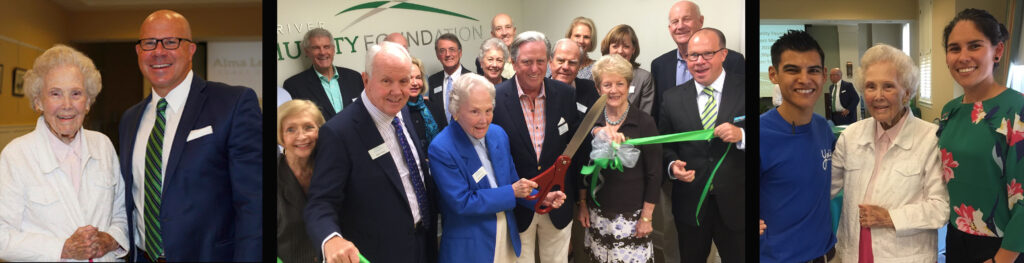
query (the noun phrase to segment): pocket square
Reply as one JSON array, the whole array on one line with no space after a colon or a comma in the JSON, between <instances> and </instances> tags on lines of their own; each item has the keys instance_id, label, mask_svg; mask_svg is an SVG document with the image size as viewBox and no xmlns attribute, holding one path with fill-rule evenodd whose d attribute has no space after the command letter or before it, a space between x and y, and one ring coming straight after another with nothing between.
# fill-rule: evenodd
<instances>
[{"instance_id":1,"label":"pocket square","mask_svg":"<svg viewBox=\"0 0 1024 263\"><path fill-rule=\"evenodd\" d=\"M207 126L202 128L193 130L189 132L186 142L214 133L213 132L212 126Z\"/></svg>"}]
</instances>

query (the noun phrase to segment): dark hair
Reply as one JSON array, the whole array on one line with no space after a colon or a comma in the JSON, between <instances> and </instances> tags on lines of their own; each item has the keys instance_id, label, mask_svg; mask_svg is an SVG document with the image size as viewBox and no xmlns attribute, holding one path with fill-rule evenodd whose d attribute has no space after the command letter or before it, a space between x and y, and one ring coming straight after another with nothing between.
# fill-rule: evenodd
<instances>
[{"instance_id":1,"label":"dark hair","mask_svg":"<svg viewBox=\"0 0 1024 263\"><path fill-rule=\"evenodd\" d=\"M950 35L953 28L958 22L965 20L972 21L975 25L976 29L984 34L993 46L1004 42L1008 37L1008 32L1004 25L998 22L991 14L984 10L969 8L958 13L943 30L943 47L947 49L949 35Z\"/></svg>"},{"instance_id":2,"label":"dark hair","mask_svg":"<svg viewBox=\"0 0 1024 263\"><path fill-rule=\"evenodd\" d=\"M457 37L457 36L451 33L446 33L441 35L440 35L435 42L435 51L440 40L446 40L451 41L457 44L458 49L461 50L462 48L461 43Z\"/></svg>"},{"instance_id":3,"label":"dark hair","mask_svg":"<svg viewBox=\"0 0 1024 263\"><path fill-rule=\"evenodd\" d=\"M777 68L782 53L787 50L791 50L801 52L816 50L821 59L821 64L824 65L824 52L815 39L805 31L795 30L790 30L780 37L771 47L771 52L772 66Z\"/></svg>"}]
</instances>

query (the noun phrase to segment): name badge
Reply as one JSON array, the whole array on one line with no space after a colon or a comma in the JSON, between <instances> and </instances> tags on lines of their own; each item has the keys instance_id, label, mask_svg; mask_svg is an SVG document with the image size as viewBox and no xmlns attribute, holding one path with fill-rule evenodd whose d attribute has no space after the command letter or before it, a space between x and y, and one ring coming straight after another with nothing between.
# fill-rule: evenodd
<instances>
[{"instance_id":1,"label":"name badge","mask_svg":"<svg viewBox=\"0 0 1024 263\"><path fill-rule=\"evenodd\" d=\"M631 94L634 93L635 89L635 86L631 85L629 88L628 94L629 93Z\"/></svg>"},{"instance_id":2,"label":"name badge","mask_svg":"<svg viewBox=\"0 0 1024 263\"><path fill-rule=\"evenodd\" d=\"M480 167L472 176L475 182L478 183L486 174L486 172L484 168L482 167Z\"/></svg>"},{"instance_id":3,"label":"name badge","mask_svg":"<svg viewBox=\"0 0 1024 263\"><path fill-rule=\"evenodd\" d=\"M371 159L375 160L384 154L389 152L385 144L383 143L369 150L368 153L370 155Z\"/></svg>"},{"instance_id":4,"label":"name badge","mask_svg":"<svg viewBox=\"0 0 1024 263\"><path fill-rule=\"evenodd\" d=\"M564 135L568 130L569 129L567 125L567 124L562 123L564 124L560 125L559 125L558 129L559 135Z\"/></svg>"},{"instance_id":5,"label":"name badge","mask_svg":"<svg viewBox=\"0 0 1024 263\"><path fill-rule=\"evenodd\" d=\"M440 93L442 91L442 87L440 86L436 87L435 87L433 91L433 93Z\"/></svg>"},{"instance_id":6,"label":"name badge","mask_svg":"<svg viewBox=\"0 0 1024 263\"><path fill-rule=\"evenodd\" d=\"M588 107L578 102L576 104L578 111L580 111L582 113L586 113Z\"/></svg>"}]
</instances>

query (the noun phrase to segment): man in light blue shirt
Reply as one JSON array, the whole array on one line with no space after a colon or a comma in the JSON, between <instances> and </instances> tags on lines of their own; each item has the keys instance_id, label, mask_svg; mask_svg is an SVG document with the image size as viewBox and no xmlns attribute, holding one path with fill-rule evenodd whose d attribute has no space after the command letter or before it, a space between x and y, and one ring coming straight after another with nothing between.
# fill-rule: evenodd
<instances>
[{"instance_id":1,"label":"man in light blue shirt","mask_svg":"<svg viewBox=\"0 0 1024 263\"><path fill-rule=\"evenodd\" d=\"M301 44L302 50L312 62L312 67L289 78L284 83L284 89L295 99L306 99L316 103L326 120L328 120L357 98L363 89L362 76L357 72L347 68L333 66L333 59L336 52L335 40L329 31L322 28L314 28L306 33Z\"/></svg>"}]
</instances>

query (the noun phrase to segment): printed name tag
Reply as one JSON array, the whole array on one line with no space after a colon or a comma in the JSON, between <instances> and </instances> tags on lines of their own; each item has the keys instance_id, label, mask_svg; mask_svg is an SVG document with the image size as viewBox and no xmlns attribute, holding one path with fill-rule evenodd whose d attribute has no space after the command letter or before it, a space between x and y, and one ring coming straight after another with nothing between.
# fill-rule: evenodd
<instances>
[{"instance_id":1,"label":"printed name tag","mask_svg":"<svg viewBox=\"0 0 1024 263\"><path fill-rule=\"evenodd\" d=\"M486 174L486 172L484 168L482 167L480 167L472 176L475 182L479 183L479 182Z\"/></svg>"},{"instance_id":2,"label":"printed name tag","mask_svg":"<svg viewBox=\"0 0 1024 263\"><path fill-rule=\"evenodd\" d=\"M385 154L389 152L385 144L383 143L371 149L368 152L372 160L373 159L374 160Z\"/></svg>"},{"instance_id":3,"label":"printed name tag","mask_svg":"<svg viewBox=\"0 0 1024 263\"><path fill-rule=\"evenodd\" d=\"M436 87L435 87L433 91L435 93L440 93L442 91L442 87L440 86Z\"/></svg>"},{"instance_id":4,"label":"printed name tag","mask_svg":"<svg viewBox=\"0 0 1024 263\"><path fill-rule=\"evenodd\" d=\"M582 113L586 113L588 107L578 102L576 103L578 111L580 111Z\"/></svg>"},{"instance_id":5,"label":"printed name tag","mask_svg":"<svg viewBox=\"0 0 1024 263\"><path fill-rule=\"evenodd\" d=\"M635 86L631 85L629 88L628 94L629 93L631 94L634 93L635 89Z\"/></svg>"},{"instance_id":6,"label":"printed name tag","mask_svg":"<svg viewBox=\"0 0 1024 263\"><path fill-rule=\"evenodd\" d=\"M563 123L563 124L558 126L559 135L561 135L565 134L568 130L569 129L567 125Z\"/></svg>"}]
</instances>

